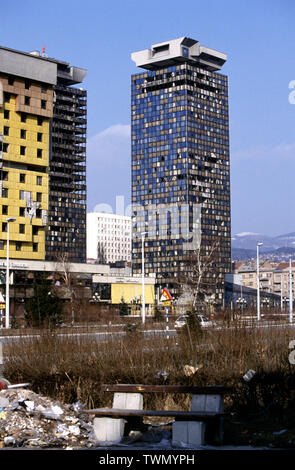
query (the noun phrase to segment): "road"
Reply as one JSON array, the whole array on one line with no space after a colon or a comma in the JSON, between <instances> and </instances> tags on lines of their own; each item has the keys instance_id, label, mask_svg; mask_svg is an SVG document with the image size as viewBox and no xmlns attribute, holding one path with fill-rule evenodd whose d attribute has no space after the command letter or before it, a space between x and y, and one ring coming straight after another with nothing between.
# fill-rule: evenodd
<instances>
[{"instance_id":1,"label":"road","mask_svg":"<svg viewBox=\"0 0 295 470\"><path fill-rule=\"evenodd\" d=\"M57 336L61 338L66 338L73 337L80 338L95 339L100 342L106 341L108 338L112 337L123 338L127 333L123 329L116 331L108 331L66 332L58 332ZM254 327L257 328L273 328L271 327L280 328L295 328L295 323L291 324L289 322L279 323L275 322L269 323L262 323L257 324L257 322L253 324L244 324L240 326L243 328L250 329ZM33 335L33 334L10 335L0 336L0 341L3 345L15 342L21 339L30 341L34 338L41 338L40 334ZM165 328L152 329L147 327L144 331L144 335L146 338L150 338L154 336L159 337L163 337L167 336L167 332ZM238 326L226 326L218 325L215 327L210 329L210 331L220 331L232 329L236 329ZM168 330L169 338L177 336L177 330L173 327ZM112 325L118 327L123 327L123 324Z\"/></svg>"}]
</instances>

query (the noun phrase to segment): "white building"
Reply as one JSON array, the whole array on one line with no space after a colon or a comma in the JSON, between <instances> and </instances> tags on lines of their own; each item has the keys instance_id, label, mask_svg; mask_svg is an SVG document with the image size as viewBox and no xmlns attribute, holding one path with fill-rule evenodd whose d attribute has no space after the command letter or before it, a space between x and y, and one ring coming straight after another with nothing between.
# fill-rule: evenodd
<instances>
[{"instance_id":1,"label":"white building","mask_svg":"<svg viewBox=\"0 0 295 470\"><path fill-rule=\"evenodd\" d=\"M98 260L99 263L109 263L119 261L131 261L131 217L113 214L98 212L87 213L87 259Z\"/></svg>"}]
</instances>

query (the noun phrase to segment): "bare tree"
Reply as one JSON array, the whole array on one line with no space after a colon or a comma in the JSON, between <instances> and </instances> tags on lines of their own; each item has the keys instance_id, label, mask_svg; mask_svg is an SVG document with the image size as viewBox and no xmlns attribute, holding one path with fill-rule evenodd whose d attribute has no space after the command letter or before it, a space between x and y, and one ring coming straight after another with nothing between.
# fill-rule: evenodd
<instances>
[{"instance_id":1,"label":"bare tree","mask_svg":"<svg viewBox=\"0 0 295 470\"><path fill-rule=\"evenodd\" d=\"M193 251L188 252L184 255L179 276L179 282L182 291L188 290L191 294L192 300L192 306L195 310L198 304L203 304L215 295L220 282L219 263L219 243L213 243L207 251L203 246Z\"/></svg>"},{"instance_id":2,"label":"bare tree","mask_svg":"<svg viewBox=\"0 0 295 470\"><path fill-rule=\"evenodd\" d=\"M76 275L70 271L70 265L67 254L61 254L58 258L56 267L56 271L58 275L61 280L61 283L65 290L64 294L66 298L68 298L70 302L71 316L71 321L73 325L75 321L75 312L77 279Z\"/></svg>"}]
</instances>

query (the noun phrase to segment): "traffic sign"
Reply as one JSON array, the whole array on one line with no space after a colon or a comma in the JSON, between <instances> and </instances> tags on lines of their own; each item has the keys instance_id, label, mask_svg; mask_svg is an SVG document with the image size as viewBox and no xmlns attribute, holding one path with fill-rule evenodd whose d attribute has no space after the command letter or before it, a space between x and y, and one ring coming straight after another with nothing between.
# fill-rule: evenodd
<instances>
[{"instance_id":1,"label":"traffic sign","mask_svg":"<svg viewBox=\"0 0 295 470\"><path fill-rule=\"evenodd\" d=\"M169 304L170 306L170 302L172 301L172 298L169 292L165 287L162 292L161 299L160 299L162 303L167 302L169 302L168 306Z\"/></svg>"}]
</instances>

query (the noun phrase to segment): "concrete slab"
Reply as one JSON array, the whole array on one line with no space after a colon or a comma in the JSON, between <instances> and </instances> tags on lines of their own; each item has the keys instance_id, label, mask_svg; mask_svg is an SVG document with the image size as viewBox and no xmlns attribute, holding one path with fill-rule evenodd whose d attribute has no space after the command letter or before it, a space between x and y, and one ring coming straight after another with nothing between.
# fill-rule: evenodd
<instances>
[{"instance_id":1,"label":"concrete slab","mask_svg":"<svg viewBox=\"0 0 295 470\"><path fill-rule=\"evenodd\" d=\"M178 446L182 447L183 445L187 445L197 447L204 445L205 427L205 422L196 422L192 421L188 422L187 421L178 421L173 423L172 428L172 446Z\"/></svg>"}]
</instances>

